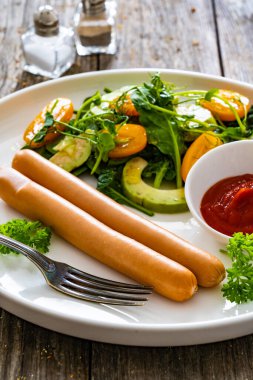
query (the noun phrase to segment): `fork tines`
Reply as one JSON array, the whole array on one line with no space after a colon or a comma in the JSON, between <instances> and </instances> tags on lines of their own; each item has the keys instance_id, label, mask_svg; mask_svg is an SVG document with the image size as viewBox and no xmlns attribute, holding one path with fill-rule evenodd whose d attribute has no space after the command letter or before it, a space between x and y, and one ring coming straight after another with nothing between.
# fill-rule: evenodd
<instances>
[{"instance_id":1,"label":"fork tines","mask_svg":"<svg viewBox=\"0 0 253 380\"><path fill-rule=\"evenodd\" d=\"M116 281L109 280L88 274L68 265L68 269L65 273L64 280L62 279L60 286L62 290L72 294L73 296L95 302L119 305L132 306L144 305L142 304L148 300L147 295L152 293L152 287L144 285L128 284Z\"/></svg>"},{"instance_id":2,"label":"fork tines","mask_svg":"<svg viewBox=\"0 0 253 380\"><path fill-rule=\"evenodd\" d=\"M152 287L143 285L128 284L120 282L105 279L83 272L64 263L53 260L48 257L46 257L36 250L9 237L0 234L0 243L22 254L32 261L40 270L44 276L49 286L65 294L81 299L99 303L129 306L134 306L143 305L148 299L146 295L152 293Z\"/></svg>"}]
</instances>

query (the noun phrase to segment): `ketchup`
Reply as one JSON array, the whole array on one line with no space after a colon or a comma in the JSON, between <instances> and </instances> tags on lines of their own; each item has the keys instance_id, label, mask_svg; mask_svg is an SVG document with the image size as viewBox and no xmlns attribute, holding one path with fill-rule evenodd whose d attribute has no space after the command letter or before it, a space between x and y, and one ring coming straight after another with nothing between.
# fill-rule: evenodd
<instances>
[{"instance_id":1,"label":"ketchup","mask_svg":"<svg viewBox=\"0 0 253 380\"><path fill-rule=\"evenodd\" d=\"M203 217L207 223L209 225L216 230L224 234L231 236L236 232L253 233L253 174L245 174L240 176L230 177L222 180L213 185L204 195L202 200L200 209Z\"/></svg>"}]
</instances>

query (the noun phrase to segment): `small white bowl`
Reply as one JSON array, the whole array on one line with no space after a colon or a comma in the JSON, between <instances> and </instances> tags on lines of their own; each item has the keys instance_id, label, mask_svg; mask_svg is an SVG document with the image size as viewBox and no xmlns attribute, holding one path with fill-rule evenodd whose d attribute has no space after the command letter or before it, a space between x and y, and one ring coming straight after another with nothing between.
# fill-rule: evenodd
<instances>
[{"instance_id":1,"label":"small white bowl","mask_svg":"<svg viewBox=\"0 0 253 380\"><path fill-rule=\"evenodd\" d=\"M219 232L208 225L203 218L200 209L202 199L206 191L214 184L223 179L234 176L246 174L253 174L253 140L242 140L222 145L210 151L201 157L194 165L191 169L187 177L185 185L185 196L190 211L195 219L206 229L213 234L215 238L222 242L228 242L229 236Z\"/></svg>"}]
</instances>

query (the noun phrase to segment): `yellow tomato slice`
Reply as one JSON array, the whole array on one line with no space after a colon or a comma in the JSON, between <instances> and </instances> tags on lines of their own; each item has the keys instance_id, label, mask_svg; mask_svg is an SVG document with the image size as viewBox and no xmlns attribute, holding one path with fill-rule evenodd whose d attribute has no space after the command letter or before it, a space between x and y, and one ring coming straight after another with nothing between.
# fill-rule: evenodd
<instances>
[{"instance_id":1,"label":"yellow tomato slice","mask_svg":"<svg viewBox=\"0 0 253 380\"><path fill-rule=\"evenodd\" d=\"M53 117L55 121L68 122L72 117L74 110L73 104L70 99L64 98L58 98L53 100L48 104L44 108L34 119L28 126L25 131L23 137L24 141L33 148L39 148L52 141L59 136L59 134L54 127L49 127L47 132L42 142L34 142L33 140L37 133L42 129L44 125L47 112L51 112ZM58 129L63 130L65 129L63 125L56 124Z\"/></svg>"},{"instance_id":2,"label":"yellow tomato slice","mask_svg":"<svg viewBox=\"0 0 253 380\"><path fill-rule=\"evenodd\" d=\"M216 96L212 97L210 101L206 100L201 100L201 106L211 111L214 116L218 117L222 121L232 121L237 120L235 116L229 105L225 103L222 99L230 103L231 106L235 109L238 114L240 118L243 118L250 107L250 103L248 98L236 92L227 90L221 90L218 90L217 95L220 98L214 97Z\"/></svg>"},{"instance_id":3,"label":"yellow tomato slice","mask_svg":"<svg viewBox=\"0 0 253 380\"><path fill-rule=\"evenodd\" d=\"M146 129L142 126L137 124L125 124L119 128L118 132L115 139L117 145L114 149L109 152L108 156L111 158L123 158L137 153L141 151L146 147L147 141Z\"/></svg>"},{"instance_id":4,"label":"yellow tomato slice","mask_svg":"<svg viewBox=\"0 0 253 380\"><path fill-rule=\"evenodd\" d=\"M207 133L203 133L192 143L186 152L183 159L181 167L181 176L184 181L186 181L187 176L191 168L195 163L198 159L210 150L218 146L223 144L220 138L216 136Z\"/></svg>"},{"instance_id":5,"label":"yellow tomato slice","mask_svg":"<svg viewBox=\"0 0 253 380\"><path fill-rule=\"evenodd\" d=\"M126 95L126 96L122 98L122 101L121 98L118 105L117 102L119 98L114 99L114 102L109 106L113 109L116 109L116 111L124 115L131 117L138 117L139 115L139 114L134 105L129 94Z\"/></svg>"}]
</instances>

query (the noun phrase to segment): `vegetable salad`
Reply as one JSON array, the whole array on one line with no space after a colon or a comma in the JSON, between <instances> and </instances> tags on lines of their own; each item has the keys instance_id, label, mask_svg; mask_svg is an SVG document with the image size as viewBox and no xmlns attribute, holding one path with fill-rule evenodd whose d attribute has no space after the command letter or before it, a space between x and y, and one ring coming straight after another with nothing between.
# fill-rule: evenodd
<instances>
[{"instance_id":1,"label":"vegetable salad","mask_svg":"<svg viewBox=\"0 0 253 380\"><path fill-rule=\"evenodd\" d=\"M94 176L97 181L97 189L121 203L133 207L149 215L155 212L180 212L187 209L183 189L189 171L194 164L203 154L219 145L237 140L252 138L253 130L253 112L248 98L233 91L213 88L208 91L179 89L172 83L165 82L157 72L149 81L140 85L130 85L114 91L105 88L102 95L99 91L84 100L79 109L75 110L70 99L58 98L51 101L30 124L24 132L25 149L32 149L66 170L78 176L84 173Z\"/></svg>"}]
</instances>

